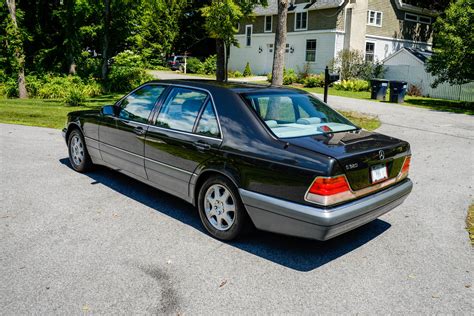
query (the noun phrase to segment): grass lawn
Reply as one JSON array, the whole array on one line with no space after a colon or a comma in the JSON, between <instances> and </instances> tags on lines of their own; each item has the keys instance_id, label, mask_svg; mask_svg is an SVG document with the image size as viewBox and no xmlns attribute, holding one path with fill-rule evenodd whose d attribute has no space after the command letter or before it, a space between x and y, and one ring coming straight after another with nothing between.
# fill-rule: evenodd
<instances>
[{"instance_id":1,"label":"grass lawn","mask_svg":"<svg viewBox=\"0 0 474 316\"><path fill-rule=\"evenodd\" d=\"M370 116L356 112L338 111L342 114L352 122L358 126L370 131L374 130L380 127L382 125L381 124L380 120L376 117Z\"/></svg>"},{"instance_id":2,"label":"grass lawn","mask_svg":"<svg viewBox=\"0 0 474 316\"><path fill-rule=\"evenodd\" d=\"M94 109L108 104L112 104L120 98L120 95L105 95L86 100L85 106L73 107L67 106L60 100L38 99L0 99L0 122L5 123L26 125L35 126L55 128L59 129L64 127L67 113L73 111Z\"/></svg>"},{"instance_id":3,"label":"grass lawn","mask_svg":"<svg viewBox=\"0 0 474 316\"><path fill-rule=\"evenodd\" d=\"M112 104L122 96L118 95L106 95L89 99L84 106L74 107L66 106L61 100L35 99L0 99L0 123L6 123L55 128L60 129L64 127L67 113L73 111L94 109L108 104ZM357 125L368 130L372 130L378 128L381 123L376 117L372 117L353 112L343 112L344 115Z\"/></svg>"},{"instance_id":4,"label":"grass lawn","mask_svg":"<svg viewBox=\"0 0 474 316\"><path fill-rule=\"evenodd\" d=\"M449 100L430 98L409 96L405 96L405 102L401 105L420 107L433 110L467 114L470 115L474 115L474 102L470 102ZM370 100L370 92L365 91L361 92L354 92L338 90L330 87L328 93L330 95L354 98L361 99ZM307 88L300 86L296 87L313 93L324 94L324 88ZM385 102L384 100L379 102Z\"/></svg>"}]
</instances>

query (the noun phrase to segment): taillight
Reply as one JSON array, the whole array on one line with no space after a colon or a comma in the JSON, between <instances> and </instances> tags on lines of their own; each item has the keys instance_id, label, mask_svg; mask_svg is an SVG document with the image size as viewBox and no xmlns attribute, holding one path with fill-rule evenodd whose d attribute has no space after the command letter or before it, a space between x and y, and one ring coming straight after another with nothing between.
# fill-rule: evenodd
<instances>
[{"instance_id":1,"label":"taillight","mask_svg":"<svg viewBox=\"0 0 474 316\"><path fill-rule=\"evenodd\" d=\"M350 190L345 176L335 176L337 177L326 178L320 177L316 178L311 186L309 191L310 193L325 196L332 195Z\"/></svg>"},{"instance_id":2,"label":"taillight","mask_svg":"<svg viewBox=\"0 0 474 316\"><path fill-rule=\"evenodd\" d=\"M353 198L353 194L350 189L349 185L345 176L340 175L333 177L318 177L314 180L306 194L305 199L310 202L316 203L322 205L330 205L342 202Z\"/></svg>"},{"instance_id":3,"label":"taillight","mask_svg":"<svg viewBox=\"0 0 474 316\"><path fill-rule=\"evenodd\" d=\"M402 174L406 175L408 174L411 160L411 156L407 156L405 159L404 163L402 167L401 172Z\"/></svg>"}]
</instances>

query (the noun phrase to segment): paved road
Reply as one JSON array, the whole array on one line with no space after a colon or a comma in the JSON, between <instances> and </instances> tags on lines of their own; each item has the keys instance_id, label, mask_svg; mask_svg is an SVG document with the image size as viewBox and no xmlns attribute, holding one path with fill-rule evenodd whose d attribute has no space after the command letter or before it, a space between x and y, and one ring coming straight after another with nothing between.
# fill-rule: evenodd
<instances>
[{"instance_id":1,"label":"paved road","mask_svg":"<svg viewBox=\"0 0 474 316\"><path fill-rule=\"evenodd\" d=\"M455 313L470 314L473 309L473 249L469 244L464 222L467 206L473 200L474 118L463 115L449 114L398 106L375 105L364 101L333 98L329 102L341 108L378 113L384 123L379 131L411 141L413 153L411 176L415 184L413 193L402 206L379 219L352 232L325 243L257 232L240 241L227 244L213 239L203 232L195 209L184 202L119 174L103 169L84 175L71 171L66 158L66 148L58 130L0 124L0 309L2 314L112 314L175 313L200 314L303 313Z\"/></svg>"}]
</instances>

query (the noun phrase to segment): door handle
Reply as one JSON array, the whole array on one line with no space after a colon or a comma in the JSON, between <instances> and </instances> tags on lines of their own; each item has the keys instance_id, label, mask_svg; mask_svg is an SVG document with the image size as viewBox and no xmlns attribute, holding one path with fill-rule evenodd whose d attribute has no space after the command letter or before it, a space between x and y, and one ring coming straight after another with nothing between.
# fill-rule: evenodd
<instances>
[{"instance_id":1,"label":"door handle","mask_svg":"<svg viewBox=\"0 0 474 316\"><path fill-rule=\"evenodd\" d=\"M194 145L198 150L208 150L212 147L210 145L202 142L195 142Z\"/></svg>"},{"instance_id":2,"label":"door handle","mask_svg":"<svg viewBox=\"0 0 474 316\"><path fill-rule=\"evenodd\" d=\"M144 127L138 126L137 125L134 129L134 133L138 135L142 135L145 134L146 131L142 128Z\"/></svg>"}]
</instances>

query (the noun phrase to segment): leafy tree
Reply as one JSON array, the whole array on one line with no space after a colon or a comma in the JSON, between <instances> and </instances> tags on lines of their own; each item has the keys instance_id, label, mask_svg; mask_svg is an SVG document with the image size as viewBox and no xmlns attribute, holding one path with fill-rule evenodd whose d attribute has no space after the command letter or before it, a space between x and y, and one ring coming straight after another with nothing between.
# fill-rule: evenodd
<instances>
[{"instance_id":1,"label":"leafy tree","mask_svg":"<svg viewBox=\"0 0 474 316\"><path fill-rule=\"evenodd\" d=\"M210 4L201 9L202 13L205 18L205 27L211 37L216 39L217 63L216 80L221 81L227 81L227 66L229 57L230 45L239 45L235 38L237 31L236 27L238 22L244 17L246 17L252 13L253 8L257 5L267 5L267 0L212 0Z\"/></svg>"},{"instance_id":2,"label":"leafy tree","mask_svg":"<svg viewBox=\"0 0 474 316\"><path fill-rule=\"evenodd\" d=\"M225 62L226 58L226 43L237 45L234 35L237 33L236 25L243 15L238 4L237 6L233 0L213 0L211 4L202 8L202 14L206 19L205 26L211 38L216 38L217 62L216 79L219 81L226 81L226 76Z\"/></svg>"},{"instance_id":3,"label":"leafy tree","mask_svg":"<svg viewBox=\"0 0 474 316\"><path fill-rule=\"evenodd\" d=\"M403 0L403 2L420 7L434 10L443 11L449 6L449 4L453 2L453 0Z\"/></svg>"},{"instance_id":4,"label":"leafy tree","mask_svg":"<svg viewBox=\"0 0 474 316\"><path fill-rule=\"evenodd\" d=\"M275 35L274 52L274 57L272 70L272 74L271 85L282 85L284 77L284 64L286 44L287 32L287 22L288 4L288 0L278 0L278 18Z\"/></svg>"},{"instance_id":5,"label":"leafy tree","mask_svg":"<svg viewBox=\"0 0 474 316\"><path fill-rule=\"evenodd\" d=\"M6 25L6 31L7 37L5 38L5 42L6 48L12 52L14 57L13 64L13 68L17 71L18 79L18 90L20 98L27 98L28 94L26 89L25 70L25 56L23 48L23 43L24 37L20 28L18 25L18 16L20 15L16 8L16 4L15 0L6 0L7 5L9 14L9 19Z\"/></svg>"},{"instance_id":6,"label":"leafy tree","mask_svg":"<svg viewBox=\"0 0 474 316\"><path fill-rule=\"evenodd\" d=\"M441 83L446 82L452 85L459 85L474 81L474 34L472 30L474 26L474 0L458 0L450 5L443 16L440 16L434 24L435 30L433 38L434 49L434 53L427 63L427 70L436 77L432 85L434 87Z\"/></svg>"},{"instance_id":7,"label":"leafy tree","mask_svg":"<svg viewBox=\"0 0 474 316\"><path fill-rule=\"evenodd\" d=\"M157 64L163 60L163 56L172 52L173 45L180 31L178 22L181 15L187 4L187 0L178 0L174 1L164 0L156 0L152 1L142 1L137 11L137 16L133 18L137 21L132 30L132 33L128 40L131 44L131 48L136 52L142 55L145 60L153 64Z\"/></svg>"}]
</instances>

